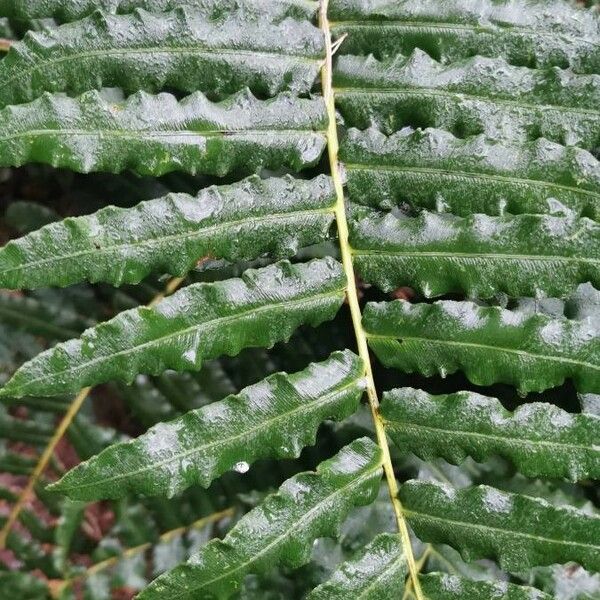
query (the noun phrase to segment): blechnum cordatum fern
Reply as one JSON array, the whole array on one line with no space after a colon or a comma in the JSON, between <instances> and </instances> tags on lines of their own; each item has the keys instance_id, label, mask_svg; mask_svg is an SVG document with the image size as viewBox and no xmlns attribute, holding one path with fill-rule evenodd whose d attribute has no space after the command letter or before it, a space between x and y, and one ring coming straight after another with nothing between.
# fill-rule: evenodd
<instances>
[{"instance_id":1,"label":"blechnum cordatum fern","mask_svg":"<svg viewBox=\"0 0 600 600\"><path fill-rule=\"evenodd\" d=\"M3 516L0 596L12 599L138 597L144 600L227 598L393 599L600 598L600 524L596 481L600 476L600 302L600 145L600 20L595 9L557 0L322 0L0 0L0 28L7 54L0 62L0 167L43 163L47 179L73 171L70 186L89 186L90 203L63 220L47 206L14 202L6 221L25 234L0 250L0 354L3 408L0 417ZM127 414L128 428L99 418L97 407L108 404ZM90 516L108 512L114 521L90 535Z\"/></svg>"}]
</instances>

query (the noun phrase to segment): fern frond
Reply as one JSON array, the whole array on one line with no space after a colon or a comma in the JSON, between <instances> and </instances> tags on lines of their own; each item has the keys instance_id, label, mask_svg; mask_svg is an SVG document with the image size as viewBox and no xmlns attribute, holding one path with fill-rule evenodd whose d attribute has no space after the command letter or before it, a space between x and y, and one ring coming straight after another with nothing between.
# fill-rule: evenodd
<instances>
[{"instance_id":1,"label":"fern frond","mask_svg":"<svg viewBox=\"0 0 600 600\"><path fill-rule=\"evenodd\" d=\"M0 166L19 166L29 162L39 162L80 172L105 171L116 173L129 169L141 175L159 176L176 170L194 174L199 173L223 176L232 171L250 174L261 168L278 168L285 166L295 171L315 165L325 147L326 113L321 99L301 99L285 93L269 101L260 101L247 91L240 92L219 103L214 103L198 92L179 101L171 94L150 95L140 91L124 101L115 101L94 90L74 99L59 95L46 94L31 103L8 107L0 111Z\"/></svg>"},{"instance_id":2,"label":"fern frond","mask_svg":"<svg viewBox=\"0 0 600 600\"><path fill-rule=\"evenodd\" d=\"M360 359L350 352L333 354L327 361L310 365L306 370L293 375L275 374L233 396L188 413L177 420L159 424L134 441L113 445L98 456L76 467L50 488L72 498L89 500L122 497L129 492L146 495L173 495L198 482L206 488L216 477L240 464L245 468L261 458L296 458L305 446L314 444L318 427L326 419L340 420L354 413L364 390L363 368Z\"/></svg>"},{"instance_id":3,"label":"fern frond","mask_svg":"<svg viewBox=\"0 0 600 600\"><path fill-rule=\"evenodd\" d=\"M184 542L182 538L186 535L197 534L209 526L233 518L235 511L232 507L211 514L201 518L188 525L184 525L162 533L157 540L141 543L135 547L125 548L118 554L95 563L82 572L76 572L56 585L59 592L64 593L67 589L72 589L83 582L91 583L92 590L95 586L92 582L103 576L108 571L125 563L138 558L150 550L158 555L162 551L169 549L169 545L183 551Z\"/></svg>"},{"instance_id":4,"label":"fern frond","mask_svg":"<svg viewBox=\"0 0 600 600\"><path fill-rule=\"evenodd\" d=\"M579 146L592 152L600 143L600 77L596 75L579 75L556 68L543 70L512 66L501 58L474 57L448 65L440 64L419 48L409 56L397 56L380 61L372 57L340 56L337 62L334 81L336 86L337 104L347 124L363 129L374 126L390 135L405 126L442 128L461 137L483 134L497 139L520 140L542 137L558 143Z\"/></svg>"},{"instance_id":5,"label":"fern frond","mask_svg":"<svg viewBox=\"0 0 600 600\"><path fill-rule=\"evenodd\" d=\"M0 391L1 397L21 397L27 395L58 395L112 380L131 381L139 373L158 374L169 368L177 370L197 370L205 359L237 354L244 347L267 346L288 338L299 325L306 323L315 326L334 317L342 304L345 292L345 280L340 265L331 258L298 265L283 262L262 269L247 271L242 278L211 284L194 284L174 294L153 308L139 308L124 312L113 319L86 331L81 338L58 345L26 363Z\"/></svg>"},{"instance_id":6,"label":"fern frond","mask_svg":"<svg viewBox=\"0 0 600 600\"><path fill-rule=\"evenodd\" d=\"M307 600L345 600L350 598L365 600L389 600L402 597L406 576L408 571L400 537L396 534L380 534L363 549L359 558L340 565L329 580L316 588L307 596Z\"/></svg>"},{"instance_id":7,"label":"fern frond","mask_svg":"<svg viewBox=\"0 0 600 600\"><path fill-rule=\"evenodd\" d=\"M332 30L336 37L347 34L342 49L345 53L364 54L376 51L378 55L409 54L415 47L426 48L433 57L445 64L477 54L490 57L503 56L510 64L541 68L557 66L563 68L569 67L578 73L592 73L600 71L600 50L597 41L600 31L600 19L594 11L582 9L564 0L522 2L518 0L482 0L475 7L458 0L443 0L433 3L426 3L409 0L384 0L374 5L368 0L335 0L331 6L330 17L337 22Z\"/></svg>"},{"instance_id":8,"label":"fern frond","mask_svg":"<svg viewBox=\"0 0 600 600\"><path fill-rule=\"evenodd\" d=\"M154 12L163 12L172 10L182 6L201 12L208 18L217 19L232 12L240 12L245 18L252 20L264 16L276 21L291 17L298 19L313 19L317 10L317 2L313 0L0 0L0 14L15 19L25 20L34 19L54 19L62 23L80 20L99 10L112 14L126 14L138 9Z\"/></svg>"},{"instance_id":9,"label":"fern frond","mask_svg":"<svg viewBox=\"0 0 600 600\"><path fill-rule=\"evenodd\" d=\"M448 543L459 550L464 558L469 561L480 558L492 558L498 561L501 567L510 572L556 563L576 562L586 568L598 570L600 563L600 516L568 507L556 507L541 499L518 494L507 493L488 486L479 486L458 490L439 484L412 480L401 486L400 497L406 510L407 517L414 531L421 539L438 543Z\"/></svg>"},{"instance_id":10,"label":"fern frond","mask_svg":"<svg viewBox=\"0 0 600 600\"><path fill-rule=\"evenodd\" d=\"M30 444L36 446L43 446L51 439L54 428L51 423L38 422L27 420L19 419L10 415L7 411L5 407L0 407L0 439L9 440Z\"/></svg>"},{"instance_id":11,"label":"fern frond","mask_svg":"<svg viewBox=\"0 0 600 600\"><path fill-rule=\"evenodd\" d=\"M583 392L600 392L600 336L595 324L588 319L581 321L555 319L539 314L529 316L496 307L482 307L470 302L440 301L430 304L412 305L404 300L386 303L368 303L365 309L363 322L372 350L386 366L430 376L439 373L443 376L461 370L475 385L490 385L499 382L515 385L521 392L542 391L561 384L568 378L572 379L578 389Z\"/></svg>"},{"instance_id":12,"label":"fern frond","mask_svg":"<svg viewBox=\"0 0 600 600\"><path fill-rule=\"evenodd\" d=\"M340 524L354 506L363 506L373 501L377 495L382 475L380 450L368 438L362 438L341 450L339 454L320 465L316 472L302 473L285 482L277 493L268 497L255 509L242 518L223 540L212 541L186 563L160 577L140 594L140 600L210 597L225 598L233 593L247 574L267 571L277 564L298 567L309 560L314 539L335 535Z\"/></svg>"},{"instance_id":13,"label":"fern frond","mask_svg":"<svg viewBox=\"0 0 600 600\"><path fill-rule=\"evenodd\" d=\"M423 589L429 600L480 600L487 598L501 600L550 600L551 596L531 587L519 586L511 583L479 581L473 581L459 576L437 573L423 575L420 579Z\"/></svg>"},{"instance_id":14,"label":"fern frond","mask_svg":"<svg viewBox=\"0 0 600 600\"><path fill-rule=\"evenodd\" d=\"M574 291L578 284L590 282L600 288L600 225L588 219L530 215L492 217L476 214L464 219L453 215L423 212L416 218L398 217L363 207L353 209L350 237L355 265L362 278L388 292L403 286L410 286L427 297L434 297L452 293L463 293L472 298L490 298L502 291L510 296L563 297Z\"/></svg>"},{"instance_id":15,"label":"fern frond","mask_svg":"<svg viewBox=\"0 0 600 600\"><path fill-rule=\"evenodd\" d=\"M480 463L495 455L500 455L511 460L520 472L529 477L566 478L576 481L587 479L600 479L600 448L595 443L600 437L600 417L583 414L571 414L548 403L526 403L511 413L496 399L469 392L434 396L419 390L404 388L384 392L381 411L388 433L402 451L412 451L425 460L441 457L455 464L460 464L469 455Z\"/></svg>"},{"instance_id":16,"label":"fern frond","mask_svg":"<svg viewBox=\"0 0 600 600\"><path fill-rule=\"evenodd\" d=\"M0 588L5 593L15 600L34 600L40 598L48 598L48 589L44 582L36 576L26 573L18 572L2 571L0 574Z\"/></svg>"},{"instance_id":17,"label":"fern frond","mask_svg":"<svg viewBox=\"0 0 600 600\"><path fill-rule=\"evenodd\" d=\"M74 313L65 307L54 307L40 299L19 295L15 295L0 291L0 318L4 324L10 324L18 329L44 338L48 340L66 340L79 334L81 329L90 324L88 320L81 316Z\"/></svg>"},{"instance_id":18,"label":"fern frond","mask_svg":"<svg viewBox=\"0 0 600 600\"><path fill-rule=\"evenodd\" d=\"M29 102L47 92L65 92L72 96L103 87L118 87L128 94L139 91L154 92L170 89L187 93L199 91L208 92L214 97L222 98L245 87L249 88L258 96L272 96L284 91L306 94L311 89L323 59L323 38L319 30L308 21L287 20L280 24L273 23L264 17L254 22L234 14L229 19L215 21L186 8L179 8L169 13L150 13L139 9L130 15L113 15L97 12L86 19L41 33L29 33L22 42L13 44L5 59L0 62L0 80L4 81L0 93L0 107Z\"/></svg>"},{"instance_id":19,"label":"fern frond","mask_svg":"<svg viewBox=\"0 0 600 600\"><path fill-rule=\"evenodd\" d=\"M355 202L385 209L407 203L419 208L446 211L462 216L478 213L501 215L505 212L516 214L548 214L573 212L599 221L600 177L600 162L589 152L572 146L564 147L542 138L526 142L500 142L482 135L461 139L448 132L433 129L398 132L388 137L373 128L362 133L352 128L340 150L340 156L346 167L349 196Z\"/></svg>"},{"instance_id":20,"label":"fern frond","mask_svg":"<svg viewBox=\"0 0 600 600\"><path fill-rule=\"evenodd\" d=\"M0 569L33 570L50 581L37 591L27 577L0 580L13 594L99 599L142 592L141 598L394 598L556 598L600 591L597 499L600 374L599 312L600 214L600 14L573 0L259 0L0 0L0 28L22 41L0 41L0 93L0 199L9 209L0 233L0 286L14 289L0 295L0 380L7 407L0 407L0 498L13 509L2 521ZM493 388L499 399L462 391L460 371L475 385L510 384ZM45 486L63 477L53 490L82 499L110 498L85 510ZM448 383L427 382L427 392L410 388L382 390L422 384L420 376L453 374ZM187 528L207 514L216 527L189 533ZM372 303L386 293L409 301ZM368 346L381 363L417 377L375 366ZM102 383L78 415L90 386ZM192 284L167 299L185 276ZM446 296L442 302L418 304L422 297ZM160 277L176 275L162 294ZM364 388L369 404L358 406Z\"/></svg>"},{"instance_id":21,"label":"fern frond","mask_svg":"<svg viewBox=\"0 0 600 600\"><path fill-rule=\"evenodd\" d=\"M116 285L137 283L152 272L163 272L182 277L201 257L232 260L252 260L266 253L279 257L293 256L299 248L326 240L333 220L334 193L329 179L322 175L308 182L290 177L264 179L254 176L246 180L227 186L206 188L195 196L176 194L145 202L131 209L107 207L90 216L70 218L43 228L0 249L0 287L18 289L45 286L64 286L83 281L97 282L102 281Z\"/></svg>"}]
</instances>

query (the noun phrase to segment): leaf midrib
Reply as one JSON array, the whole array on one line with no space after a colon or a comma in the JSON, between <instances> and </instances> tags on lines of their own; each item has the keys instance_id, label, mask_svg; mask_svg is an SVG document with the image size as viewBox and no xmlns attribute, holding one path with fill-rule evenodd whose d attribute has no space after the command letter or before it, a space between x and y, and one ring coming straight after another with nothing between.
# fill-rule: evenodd
<instances>
[{"instance_id":1,"label":"leaf midrib","mask_svg":"<svg viewBox=\"0 0 600 600\"><path fill-rule=\"evenodd\" d=\"M20 71L14 76L3 82L5 89L28 74L38 72L43 69L57 65L65 62L74 61L78 62L92 58L100 57L107 58L121 56L132 56L136 54L192 54L209 56L214 55L215 59L219 59L219 55L230 55L234 57L254 57L258 54L266 59L299 60L308 64L313 63L319 64L323 59L319 57L293 53L283 53L261 50L238 50L230 48L210 47L198 45L169 48L159 46L150 48L114 49L92 50L45 60L43 56L35 55L35 58L41 57L41 61L31 65L29 69Z\"/></svg>"},{"instance_id":2,"label":"leaf midrib","mask_svg":"<svg viewBox=\"0 0 600 600\"><path fill-rule=\"evenodd\" d=\"M146 467L134 471L130 471L113 476L82 484L67 486L56 486L63 492L82 489L110 482L110 483L136 476L190 456L221 445L229 445L240 439L250 436L262 429L267 429L275 423L284 420L297 413L306 411L307 407L317 409L326 405L350 388L355 387L362 377L359 377L349 383L324 394L306 404L300 404L293 409L284 413L280 413L242 432L224 439L217 439L203 445L198 446L158 462L153 462Z\"/></svg>"},{"instance_id":3,"label":"leaf midrib","mask_svg":"<svg viewBox=\"0 0 600 600\"><path fill-rule=\"evenodd\" d=\"M446 524L452 524L459 527L497 531L504 533L506 535L512 534L518 537L523 537L537 540L543 543L547 543L570 546L577 546L599 550L600 545L595 545L582 542L567 541L530 534L519 531L475 523L470 523L458 521L444 517L440 517L408 509L405 509L405 514L412 515L428 520L441 521Z\"/></svg>"},{"instance_id":4,"label":"leaf midrib","mask_svg":"<svg viewBox=\"0 0 600 600\"><path fill-rule=\"evenodd\" d=\"M478 172L425 167L402 166L396 165L372 165L365 163L357 163L345 162L344 166L349 170L414 172L425 175L431 175L433 174L450 177L461 178L459 177L505 182L510 184L549 187L573 193L589 195L600 200L600 192L585 189L542 180ZM375 160L380 157L372 157Z\"/></svg>"},{"instance_id":5,"label":"leaf midrib","mask_svg":"<svg viewBox=\"0 0 600 600\"><path fill-rule=\"evenodd\" d=\"M158 138L175 136L180 137L222 137L227 140L235 137L256 136L285 134L291 136L295 134L320 134L324 135L324 131L316 129L255 129L249 128L245 129L197 130L154 130L140 129L136 130L116 129L30 129L6 136L0 137L0 142L6 142L16 139L33 136L55 135L66 136L66 135L96 137L119 137L124 139L131 138Z\"/></svg>"},{"instance_id":6,"label":"leaf midrib","mask_svg":"<svg viewBox=\"0 0 600 600\"><path fill-rule=\"evenodd\" d=\"M0 269L0 275L31 268L50 263L58 263L78 257L110 253L117 250L153 245L175 240L185 240L196 237L200 238L231 227L235 227L246 224L292 219L292 217L300 217L322 214L329 214L333 212L333 207L329 208L310 209L299 211L292 211L285 213L267 213L262 217L253 217L228 221L207 227L180 234L176 234L160 237L155 237L133 242L103 246L99 249L95 248L35 261L29 261L20 265L6 269Z\"/></svg>"},{"instance_id":7,"label":"leaf midrib","mask_svg":"<svg viewBox=\"0 0 600 600\"><path fill-rule=\"evenodd\" d=\"M570 448L586 451L592 451L600 454L600 446L575 444L569 442L555 441L535 440L507 435L505 436L486 433L475 432L471 430L467 431L458 429L446 429L442 427L437 427L424 425L412 422L402 422L394 419L390 419L383 417L384 422L389 424L390 430L401 430L414 428L429 431L433 433L442 432L451 436L462 437L475 437L494 440L505 443L509 443L516 442L520 444L533 446L540 445L559 448L563 452Z\"/></svg>"},{"instance_id":8,"label":"leaf midrib","mask_svg":"<svg viewBox=\"0 0 600 600\"><path fill-rule=\"evenodd\" d=\"M362 475L352 480L347 484L336 490L331 494L324 498L301 517L284 532L263 548L249 560L243 563L238 563L235 568L224 572L211 580L205 581L200 585L188 588L184 591L187 596L192 593L246 568L251 564L261 557L287 537L295 530L301 527L304 522L310 520L314 513L318 512L322 505L328 504L332 499L346 491L358 486L371 477L376 471L380 469L380 463L375 467L371 468Z\"/></svg>"},{"instance_id":9,"label":"leaf midrib","mask_svg":"<svg viewBox=\"0 0 600 600\"><path fill-rule=\"evenodd\" d=\"M368 339L380 339L388 341L394 341L399 344L403 341L411 341L419 343L425 343L456 346L465 346L500 353L502 352L530 357L534 359L547 360L551 362L564 362L598 371L600 371L600 365L577 360L568 357L547 355L534 353L527 351L497 346L493 346L470 342L457 342L449 340L444 340L411 336L375 334L366 333Z\"/></svg>"},{"instance_id":10,"label":"leaf midrib","mask_svg":"<svg viewBox=\"0 0 600 600\"><path fill-rule=\"evenodd\" d=\"M282 302L272 303L223 317L216 318L152 340L112 354L108 356L102 356L71 368L27 380L20 387L25 389L42 381L55 379L66 373L71 374L111 359L117 356L125 356L132 353L136 353L147 348L171 339L186 335L200 328L234 321L245 318L249 315L280 308L291 307L305 303L309 303L325 298L332 298L337 295L341 295L346 288L339 288L326 293L316 294L298 299ZM0 392L1 396L5 388L1 388Z\"/></svg>"},{"instance_id":11,"label":"leaf midrib","mask_svg":"<svg viewBox=\"0 0 600 600\"><path fill-rule=\"evenodd\" d=\"M483 253L472 253L449 251L409 251L358 249L352 248L353 255L363 256L402 256L418 258L421 257L431 257L451 259L454 258L469 258L491 260L511 260L532 262L536 261L545 262L556 262L560 261L589 263L593 264L600 263L600 259L576 256L566 256L538 255L534 254L530 255Z\"/></svg>"},{"instance_id":12,"label":"leaf midrib","mask_svg":"<svg viewBox=\"0 0 600 600\"><path fill-rule=\"evenodd\" d=\"M335 88L338 95L350 95L354 94L363 95L379 94L384 95L404 94L423 95L428 95L462 99L500 104L521 108L535 110L546 110L575 113L588 114L600 117L600 110L596 109L554 104L524 102L520 100L513 100L489 95L466 93L459 91L446 90L423 86L419 87L408 87L373 88L365 87L343 87Z\"/></svg>"}]
</instances>

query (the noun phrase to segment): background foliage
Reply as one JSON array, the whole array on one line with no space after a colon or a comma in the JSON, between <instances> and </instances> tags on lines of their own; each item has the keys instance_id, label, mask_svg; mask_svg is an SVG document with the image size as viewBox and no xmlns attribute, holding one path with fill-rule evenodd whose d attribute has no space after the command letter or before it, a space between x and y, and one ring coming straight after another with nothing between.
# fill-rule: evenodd
<instances>
[{"instance_id":1,"label":"background foliage","mask_svg":"<svg viewBox=\"0 0 600 600\"><path fill-rule=\"evenodd\" d=\"M50 598L127 599L170 570L144 597L333 598L412 598L415 586L405 585L408 567L374 444L375 429L365 399L362 365L353 353L357 343L346 303L334 211L336 193L327 156L327 114L318 77L326 53L315 1L146 0L119 2L0 0L0 123L0 289L0 396L0 493L5 547L0 551L0 594L17 600ZM331 0L328 13L336 51L333 79L352 253L381 406L405 514L414 532L412 547L426 598L600 598L598 493L600 250L599 212L600 188L600 25L596 9L565 2L378 2ZM196 462L170 462L111 486L115 474L147 468L150 447L160 461L195 448ZM94 386L58 443L55 431L79 389ZM138 350L131 362L114 359L115 352L159 337L158 351ZM30 496L23 496L41 454L50 446L51 458ZM204 327L170 345L163 338L192 324ZM222 579L193 596L185 585L209 580L212 572ZM152 312L141 308L186 286ZM78 342L56 346L116 317ZM20 497L25 500L14 525L6 526ZM172 441L188 426L192 437Z\"/></svg>"}]
</instances>

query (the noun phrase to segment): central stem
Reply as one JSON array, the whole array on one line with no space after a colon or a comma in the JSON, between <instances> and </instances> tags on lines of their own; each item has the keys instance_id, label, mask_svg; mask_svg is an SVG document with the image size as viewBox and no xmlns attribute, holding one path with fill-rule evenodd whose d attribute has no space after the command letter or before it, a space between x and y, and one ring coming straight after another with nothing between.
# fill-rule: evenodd
<instances>
[{"instance_id":1,"label":"central stem","mask_svg":"<svg viewBox=\"0 0 600 600\"><path fill-rule=\"evenodd\" d=\"M379 413L379 403L371 365L370 356L366 336L362 326L362 318L349 241L349 234L343 186L338 160L339 142L337 132L334 91L332 83L333 69L333 53L328 14L328 0L321 0L319 16L320 27L324 34L326 47L326 57L321 72L323 95L326 104L328 119L327 141L331 175L333 180L336 196L335 212L342 262L347 280L347 296L359 355L364 363L367 395L378 444L382 452L383 466L388 488L404 550L413 586L417 600L424 600L418 577L418 572L413 553L408 527L398 495L398 487L393 468L383 422Z\"/></svg>"}]
</instances>

